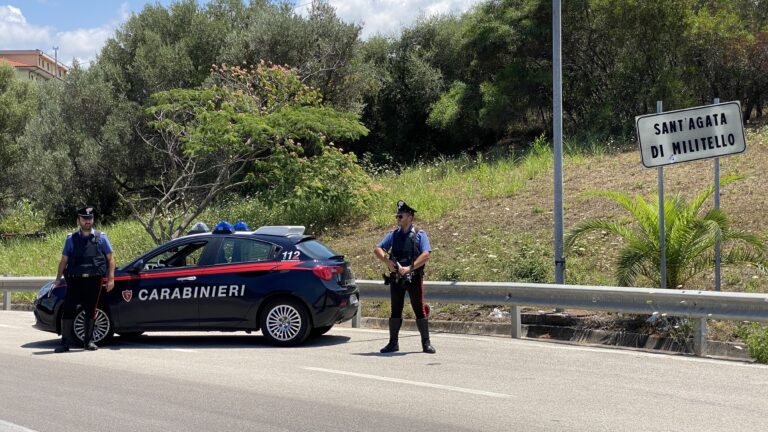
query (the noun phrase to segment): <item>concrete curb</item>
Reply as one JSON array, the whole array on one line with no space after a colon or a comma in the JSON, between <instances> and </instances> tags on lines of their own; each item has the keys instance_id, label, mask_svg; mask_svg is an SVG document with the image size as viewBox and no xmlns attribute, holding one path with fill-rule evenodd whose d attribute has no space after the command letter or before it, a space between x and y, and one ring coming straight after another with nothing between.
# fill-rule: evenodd
<instances>
[{"instance_id":1,"label":"concrete curb","mask_svg":"<svg viewBox=\"0 0 768 432\"><path fill-rule=\"evenodd\" d=\"M678 354L693 354L693 344L692 339L683 344L672 338L663 338L651 335L626 332L587 329L569 326L534 324L522 324L523 337L531 339L541 339L563 341L581 345L594 345L619 347ZM459 334L501 336L511 337L511 323L437 321L429 320L430 331L437 333L454 333ZM749 355L744 344L715 341L707 341L706 356L746 361L753 361ZM362 317L361 326L369 328L388 329L388 319L384 318ZM417 331L415 320L405 319L402 326L402 330ZM562 321L578 321L571 318Z\"/></svg>"}]
</instances>

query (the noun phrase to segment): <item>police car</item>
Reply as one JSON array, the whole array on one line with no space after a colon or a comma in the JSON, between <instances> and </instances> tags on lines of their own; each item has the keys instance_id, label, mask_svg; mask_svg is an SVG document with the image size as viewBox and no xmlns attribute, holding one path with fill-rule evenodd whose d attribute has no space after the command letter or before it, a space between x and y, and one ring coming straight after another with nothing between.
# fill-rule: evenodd
<instances>
[{"instance_id":1,"label":"police car","mask_svg":"<svg viewBox=\"0 0 768 432\"><path fill-rule=\"evenodd\" d=\"M94 328L94 343L108 342L116 333L124 337L138 336L147 331L261 331L268 341L277 346L292 346L304 342L308 337L321 335L329 331L334 324L350 320L359 312L359 293L349 263L316 238L304 234L304 226L265 226L253 231L237 231L224 222L211 232L195 233L167 242L115 271L115 286L111 292L101 291ZM36 328L61 334L61 312L66 286L53 287L53 281L40 289L35 304ZM75 333L82 341L85 311L80 310L75 321Z\"/></svg>"}]
</instances>

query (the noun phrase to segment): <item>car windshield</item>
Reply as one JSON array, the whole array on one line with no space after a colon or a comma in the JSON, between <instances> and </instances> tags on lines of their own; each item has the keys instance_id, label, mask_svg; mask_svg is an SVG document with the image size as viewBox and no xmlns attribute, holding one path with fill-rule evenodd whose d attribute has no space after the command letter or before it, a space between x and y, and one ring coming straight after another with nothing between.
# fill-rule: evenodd
<instances>
[{"instance_id":1,"label":"car windshield","mask_svg":"<svg viewBox=\"0 0 768 432\"><path fill-rule=\"evenodd\" d=\"M326 259L340 259L344 257L338 254L326 245L317 240L309 240L299 243L296 247L303 253L311 258L319 260Z\"/></svg>"},{"instance_id":2,"label":"car windshield","mask_svg":"<svg viewBox=\"0 0 768 432\"><path fill-rule=\"evenodd\" d=\"M176 246L166 250L154 256L147 259L144 264L144 270L149 270L170 267L184 267L197 265L201 257L206 241L189 243Z\"/></svg>"}]
</instances>

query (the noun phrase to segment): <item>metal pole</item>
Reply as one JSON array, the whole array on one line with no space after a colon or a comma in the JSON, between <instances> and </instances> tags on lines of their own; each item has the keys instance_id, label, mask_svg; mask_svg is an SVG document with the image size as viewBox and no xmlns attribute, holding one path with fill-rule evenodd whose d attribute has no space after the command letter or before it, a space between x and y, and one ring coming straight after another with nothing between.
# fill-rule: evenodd
<instances>
[{"instance_id":1,"label":"metal pole","mask_svg":"<svg viewBox=\"0 0 768 432\"><path fill-rule=\"evenodd\" d=\"M511 305L511 338L518 339L522 338L522 332L521 313L522 307L518 305Z\"/></svg>"},{"instance_id":2,"label":"metal pole","mask_svg":"<svg viewBox=\"0 0 768 432\"><path fill-rule=\"evenodd\" d=\"M719 158L714 158L714 209L720 209L720 169ZM715 244L715 291L720 291L721 287L721 244L719 238ZM714 103L719 105L720 99L718 98L714 98Z\"/></svg>"},{"instance_id":3,"label":"metal pole","mask_svg":"<svg viewBox=\"0 0 768 432\"><path fill-rule=\"evenodd\" d=\"M660 251L660 264L661 288L667 288L666 271L666 255L665 232L665 224L664 187L664 179L663 166L658 166L658 183L659 209ZM657 113L663 112L663 105L662 101L657 101L656 105Z\"/></svg>"},{"instance_id":4,"label":"metal pole","mask_svg":"<svg viewBox=\"0 0 768 432\"><path fill-rule=\"evenodd\" d=\"M55 77L59 77L58 68L57 53L59 48L60 47L57 46L53 47L55 58L54 75Z\"/></svg>"},{"instance_id":5,"label":"metal pole","mask_svg":"<svg viewBox=\"0 0 768 432\"><path fill-rule=\"evenodd\" d=\"M565 257L563 253L563 179L562 175L563 165L562 142L562 72L561 49L561 0L553 0L553 109L553 130L554 152L554 220L555 224L554 231L554 250L555 278L556 284L564 284L565 262Z\"/></svg>"}]
</instances>

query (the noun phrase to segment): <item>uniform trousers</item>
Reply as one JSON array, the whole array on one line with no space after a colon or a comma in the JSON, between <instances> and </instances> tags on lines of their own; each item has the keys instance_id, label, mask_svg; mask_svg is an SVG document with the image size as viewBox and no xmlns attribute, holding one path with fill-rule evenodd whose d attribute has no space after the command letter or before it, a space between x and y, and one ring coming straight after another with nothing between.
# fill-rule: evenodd
<instances>
[{"instance_id":1,"label":"uniform trousers","mask_svg":"<svg viewBox=\"0 0 768 432\"><path fill-rule=\"evenodd\" d=\"M102 283L102 278L98 276L96 277L65 277L67 285L65 298L63 306L62 319L75 319L78 305L81 305L86 314L86 319L94 317L98 298Z\"/></svg>"},{"instance_id":2,"label":"uniform trousers","mask_svg":"<svg viewBox=\"0 0 768 432\"><path fill-rule=\"evenodd\" d=\"M423 276L419 276L413 275L410 283L405 277L396 282L392 282L390 286L391 300L391 318L402 318L402 313L404 306L405 293L408 293L416 319L422 319L426 317L426 312L424 307L423 290Z\"/></svg>"}]
</instances>

